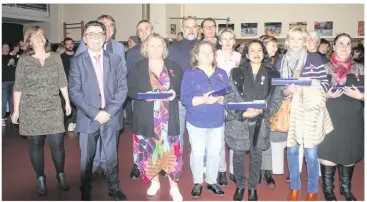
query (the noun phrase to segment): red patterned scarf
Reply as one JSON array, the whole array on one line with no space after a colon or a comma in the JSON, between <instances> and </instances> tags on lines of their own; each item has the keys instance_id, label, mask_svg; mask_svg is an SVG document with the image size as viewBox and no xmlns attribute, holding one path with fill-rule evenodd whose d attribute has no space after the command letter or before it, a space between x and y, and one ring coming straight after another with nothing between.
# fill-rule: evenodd
<instances>
[{"instance_id":1,"label":"red patterned scarf","mask_svg":"<svg viewBox=\"0 0 367 202\"><path fill-rule=\"evenodd\" d=\"M335 77L336 75L335 81L336 83L340 83L340 82L345 80L349 71L351 70L353 59L354 58L350 57L345 61L344 62L337 60L335 52L333 52L330 57L330 61L332 64Z\"/></svg>"}]
</instances>

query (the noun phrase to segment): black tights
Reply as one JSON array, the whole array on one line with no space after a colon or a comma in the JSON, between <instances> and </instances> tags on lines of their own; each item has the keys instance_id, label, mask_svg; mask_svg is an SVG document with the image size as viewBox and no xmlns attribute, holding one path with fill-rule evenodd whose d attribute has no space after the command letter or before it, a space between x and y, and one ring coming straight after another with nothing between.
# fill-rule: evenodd
<instances>
[{"instance_id":1,"label":"black tights","mask_svg":"<svg viewBox=\"0 0 367 202\"><path fill-rule=\"evenodd\" d=\"M35 170L37 177L44 176L44 147L45 139L47 136L48 143L50 147L52 159L57 173L63 173L64 171L65 156L64 143L64 133L57 133L59 134L42 135L32 136L28 136L29 154L33 169Z\"/></svg>"}]
</instances>

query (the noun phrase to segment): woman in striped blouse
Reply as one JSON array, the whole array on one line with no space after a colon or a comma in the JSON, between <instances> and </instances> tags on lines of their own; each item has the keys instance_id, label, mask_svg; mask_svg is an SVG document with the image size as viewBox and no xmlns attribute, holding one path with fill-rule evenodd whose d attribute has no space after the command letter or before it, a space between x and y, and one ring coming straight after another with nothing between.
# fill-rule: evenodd
<instances>
[{"instance_id":1,"label":"woman in striped blouse","mask_svg":"<svg viewBox=\"0 0 367 202\"><path fill-rule=\"evenodd\" d=\"M284 99L288 99L292 98L288 136L287 143L287 154L288 168L290 175L290 179L291 191L287 200L297 200L299 191L301 186L299 171L299 148L303 145L307 164L308 180L308 193L307 200L317 200L318 187L319 165L317 153L317 145L321 143L326 133L314 129L325 127L322 122L314 121L328 116L325 103L326 99L326 93L328 89L328 82L327 77L323 63L320 57L313 54L307 54L306 46L307 34L303 29L297 27L290 30L287 36L285 44L286 44L287 52L283 58L277 62L277 67L280 71L282 78L293 78L298 75L302 78L312 79L312 85L306 87L293 85L283 89L283 93ZM300 128L309 128L309 131Z\"/></svg>"}]
</instances>

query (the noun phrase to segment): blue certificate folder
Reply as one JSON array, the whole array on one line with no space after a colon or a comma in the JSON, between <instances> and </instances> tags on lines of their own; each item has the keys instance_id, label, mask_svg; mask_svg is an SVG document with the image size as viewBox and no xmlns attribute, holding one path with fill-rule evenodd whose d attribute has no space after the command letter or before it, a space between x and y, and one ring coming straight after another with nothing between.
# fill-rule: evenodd
<instances>
[{"instance_id":1,"label":"blue certificate folder","mask_svg":"<svg viewBox=\"0 0 367 202\"><path fill-rule=\"evenodd\" d=\"M227 103L227 108L231 110L242 109L246 109L250 108L257 109L265 109L267 108L267 104L265 100L253 100L255 101L245 102L231 102Z\"/></svg>"},{"instance_id":2,"label":"blue certificate folder","mask_svg":"<svg viewBox=\"0 0 367 202\"><path fill-rule=\"evenodd\" d=\"M334 92L338 90L338 89L343 90L343 88L346 86L335 86L337 87L333 87L332 92ZM362 93L364 93L364 86L354 86L358 89L360 89L358 90ZM350 85L349 87L351 87Z\"/></svg>"},{"instance_id":3,"label":"blue certificate folder","mask_svg":"<svg viewBox=\"0 0 367 202\"><path fill-rule=\"evenodd\" d=\"M209 95L215 97L222 96L223 96L231 92L232 92L232 88L231 87L228 87L221 89L214 92Z\"/></svg>"},{"instance_id":4,"label":"blue certificate folder","mask_svg":"<svg viewBox=\"0 0 367 202\"><path fill-rule=\"evenodd\" d=\"M174 93L160 93L150 92L148 93L138 93L138 94L137 98L141 100L156 99L166 99L174 95L172 94Z\"/></svg>"},{"instance_id":5,"label":"blue certificate folder","mask_svg":"<svg viewBox=\"0 0 367 202\"><path fill-rule=\"evenodd\" d=\"M285 79L273 78L271 82L271 85L276 86L286 86L294 84L294 85L303 86L311 86L311 79Z\"/></svg>"}]
</instances>

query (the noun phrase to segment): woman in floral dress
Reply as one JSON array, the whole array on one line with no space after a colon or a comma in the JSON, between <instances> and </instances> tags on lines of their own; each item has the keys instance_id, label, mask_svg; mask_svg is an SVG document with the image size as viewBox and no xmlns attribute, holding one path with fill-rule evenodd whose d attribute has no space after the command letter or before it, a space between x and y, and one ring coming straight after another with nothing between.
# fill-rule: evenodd
<instances>
[{"instance_id":1,"label":"woman in floral dress","mask_svg":"<svg viewBox=\"0 0 367 202\"><path fill-rule=\"evenodd\" d=\"M133 111L133 142L134 154L137 158L138 167L143 180L147 183L151 180L151 185L147 191L147 195L153 196L157 193L160 187L159 174L162 170L168 174L171 188L170 193L174 201L182 200L177 184L182 172L182 167L183 163L180 145L178 107L178 98L180 91L182 76L182 71L178 64L166 59L167 53L167 47L162 37L157 34L153 34L149 38L145 40L141 47L141 54L146 58L135 65L128 77L129 97L134 98ZM145 100L137 99L139 93L144 93L147 92L168 92L174 94L167 99L161 100Z\"/></svg>"}]
</instances>

